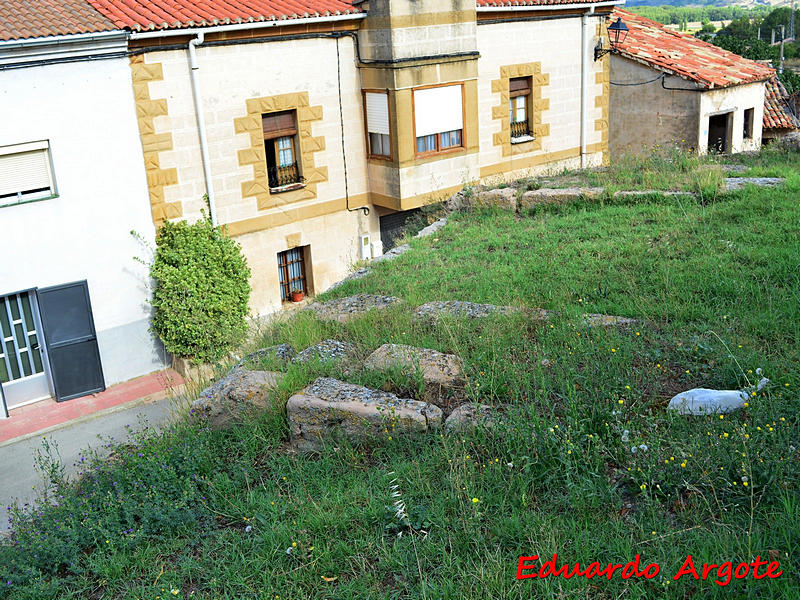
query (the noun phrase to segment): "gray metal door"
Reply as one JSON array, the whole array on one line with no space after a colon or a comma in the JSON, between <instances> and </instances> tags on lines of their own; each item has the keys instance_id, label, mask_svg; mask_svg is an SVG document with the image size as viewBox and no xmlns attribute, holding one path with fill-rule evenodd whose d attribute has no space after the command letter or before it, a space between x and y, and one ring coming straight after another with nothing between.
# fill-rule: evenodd
<instances>
[{"instance_id":1,"label":"gray metal door","mask_svg":"<svg viewBox=\"0 0 800 600\"><path fill-rule=\"evenodd\" d=\"M12 408L35 401L48 398L52 395L46 370L47 364L41 330L41 324L38 313L35 292L31 291L22 291L0 297L0 329L2 333L2 344L0 344L0 381L8 408Z\"/></svg>"},{"instance_id":2,"label":"gray metal door","mask_svg":"<svg viewBox=\"0 0 800 600\"><path fill-rule=\"evenodd\" d=\"M43 327L44 337L57 400L61 401L105 390L104 380L93 319L87 281L81 281L37 290L37 294Z\"/></svg>"}]
</instances>

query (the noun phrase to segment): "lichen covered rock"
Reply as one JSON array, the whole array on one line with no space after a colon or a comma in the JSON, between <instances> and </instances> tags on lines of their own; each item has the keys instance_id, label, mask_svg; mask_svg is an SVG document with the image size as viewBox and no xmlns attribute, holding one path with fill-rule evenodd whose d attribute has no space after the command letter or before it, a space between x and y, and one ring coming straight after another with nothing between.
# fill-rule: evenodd
<instances>
[{"instance_id":1,"label":"lichen covered rock","mask_svg":"<svg viewBox=\"0 0 800 600\"><path fill-rule=\"evenodd\" d=\"M398 297L367 294L358 294L353 296L312 304L303 310L315 312L317 317L323 320L334 320L343 323L362 315L373 309L384 309L401 302Z\"/></svg>"},{"instance_id":2,"label":"lichen covered rock","mask_svg":"<svg viewBox=\"0 0 800 600\"><path fill-rule=\"evenodd\" d=\"M423 432L441 426L442 411L437 407L425 402L402 398L390 393L340 381L332 378L318 378L310 385L290 398L287 403L291 442L294 447L301 451L319 450L328 438L346 438L351 441L358 442L369 438L395 436L415 432Z\"/></svg>"},{"instance_id":3,"label":"lichen covered rock","mask_svg":"<svg viewBox=\"0 0 800 600\"><path fill-rule=\"evenodd\" d=\"M479 427L492 428L503 422L502 414L504 407L495 407L483 404L470 402L458 406L449 416L446 420L444 426L444 430L449 433L465 432L474 430Z\"/></svg>"},{"instance_id":4,"label":"lichen covered rock","mask_svg":"<svg viewBox=\"0 0 800 600\"><path fill-rule=\"evenodd\" d=\"M441 406L451 405L455 399L462 396L465 384L462 359L455 355L442 353L432 349L396 344L384 344L372 353L364 363L364 368L374 370L389 369L397 367L411 371L419 371L426 385L424 400Z\"/></svg>"},{"instance_id":5,"label":"lichen covered rock","mask_svg":"<svg viewBox=\"0 0 800 600\"><path fill-rule=\"evenodd\" d=\"M351 343L337 340L329 339L313 345L303 350L294 357L293 362L300 363L305 363L313 361L326 362L337 362L342 361L349 363L355 360L356 356L356 349Z\"/></svg>"},{"instance_id":6,"label":"lichen covered rock","mask_svg":"<svg viewBox=\"0 0 800 600\"><path fill-rule=\"evenodd\" d=\"M499 306L491 304L484 304L460 301L437 301L424 304L418 307L415 312L415 317L421 318L435 319L443 315L468 318L479 318L497 315L507 315L519 312L523 309L510 306Z\"/></svg>"},{"instance_id":7,"label":"lichen covered rock","mask_svg":"<svg viewBox=\"0 0 800 600\"><path fill-rule=\"evenodd\" d=\"M278 372L249 370L239 367L234 367L228 374L203 391L190 407L190 412L193 416L208 419L211 426L215 428L222 428L232 420L240 416L248 407L263 408L268 406L271 391L275 388L284 375Z\"/></svg>"}]
</instances>

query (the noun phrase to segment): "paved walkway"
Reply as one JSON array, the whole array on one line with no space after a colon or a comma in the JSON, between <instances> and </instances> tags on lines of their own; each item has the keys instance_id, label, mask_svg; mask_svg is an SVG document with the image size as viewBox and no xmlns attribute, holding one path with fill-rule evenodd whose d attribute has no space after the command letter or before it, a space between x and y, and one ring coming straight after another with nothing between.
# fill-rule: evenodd
<instances>
[{"instance_id":1,"label":"paved walkway","mask_svg":"<svg viewBox=\"0 0 800 600\"><path fill-rule=\"evenodd\" d=\"M89 447L102 451L102 447L110 437L117 442L124 441L131 430L138 430L145 424L155 427L160 427L170 422L182 398L183 385L180 376L172 371L164 371L115 386L100 394L61 403L39 403L11 410L11 418L0 422L0 468L0 507L4 507L15 501L22 503L34 501L41 486L41 477L35 468L35 455L45 437L55 446L68 476L78 471L74 465L78 461L82 451ZM5 527L0 527L1 535Z\"/></svg>"}]
</instances>

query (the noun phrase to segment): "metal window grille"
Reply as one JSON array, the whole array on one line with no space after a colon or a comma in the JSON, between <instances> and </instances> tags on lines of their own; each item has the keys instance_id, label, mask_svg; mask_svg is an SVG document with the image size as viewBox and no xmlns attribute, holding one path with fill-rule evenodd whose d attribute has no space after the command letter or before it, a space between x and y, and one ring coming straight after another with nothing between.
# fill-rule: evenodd
<instances>
[{"instance_id":1,"label":"metal window grille","mask_svg":"<svg viewBox=\"0 0 800 600\"><path fill-rule=\"evenodd\" d=\"M307 294L308 292L306 278L303 247L278 253L278 266L281 295L283 301L290 299L291 290L300 290Z\"/></svg>"}]
</instances>

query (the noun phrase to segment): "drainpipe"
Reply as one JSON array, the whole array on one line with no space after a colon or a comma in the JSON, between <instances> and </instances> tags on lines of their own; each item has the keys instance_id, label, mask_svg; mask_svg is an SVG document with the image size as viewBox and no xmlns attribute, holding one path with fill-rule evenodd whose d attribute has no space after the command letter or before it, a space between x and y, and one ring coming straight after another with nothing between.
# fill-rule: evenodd
<instances>
[{"instance_id":1,"label":"drainpipe","mask_svg":"<svg viewBox=\"0 0 800 600\"><path fill-rule=\"evenodd\" d=\"M588 39L589 17L594 14L595 7L591 6L582 16L581 31L581 86L580 119L580 165L582 169L587 167L587 121L588 99L589 59Z\"/></svg>"},{"instance_id":2,"label":"drainpipe","mask_svg":"<svg viewBox=\"0 0 800 600\"><path fill-rule=\"evenodd\" d=\"M199 32L194 39L190 40L188 47L191 85L195 111L196 115L206 189L207 194L210 218L213 226L217 226L217 220L215 198L212 183L210 161L208 150L208 145L205 128L205 122L200 92L196 72L200 68L197 66L196 53L196 47L200 45L204 42L204 32Z\"/></svg>"}]
</instances>

